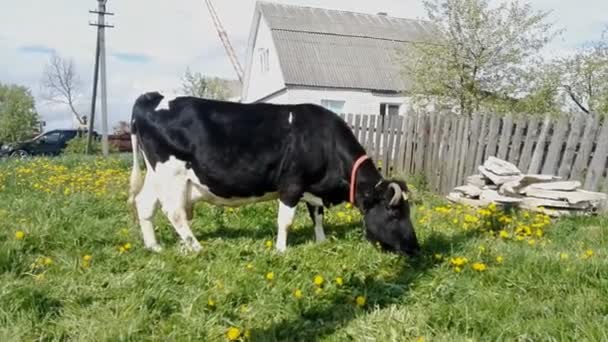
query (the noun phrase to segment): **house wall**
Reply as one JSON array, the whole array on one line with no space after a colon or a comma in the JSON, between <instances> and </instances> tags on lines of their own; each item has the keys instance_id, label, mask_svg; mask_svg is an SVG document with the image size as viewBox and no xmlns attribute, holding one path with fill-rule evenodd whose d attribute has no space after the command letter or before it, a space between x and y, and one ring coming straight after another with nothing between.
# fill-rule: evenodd
<instances>
[{"instance_id":1,"label":"house wall","mask_svg":"<svg viewBox=\"0 0 608 342\"><path fill-rule=\"evenodd\" d=\"M247 89L243 93L245 97L241 100L245 103L250 103L274 93L284 88L284 79L279 62L278 55L272 36L271 31L265 19L261 15L257 34L252 52L250 66L250 74L246 85ZM268 49L268 67L267 71L262 69L262 61L261 57L262 49Z\"/></svg>"},{"instance_id":2,"label":"house wall","mask_svg":"<svg viewBox=\"0 0 608 342\"><path fill-rule=\"evenodd\" d=\"M332 100L345 101L343 113L369 114L380 114L380 103L390 103L401 104L399 114L402 115L406 112L410 102L408 97L402 95L380 94L376 94L368 91L312 88L292 87L287 90L286 95L280 95L264 102L281 103L298 103L313 103L321 105L322 100Z\"/></svg>"}]
</instances>

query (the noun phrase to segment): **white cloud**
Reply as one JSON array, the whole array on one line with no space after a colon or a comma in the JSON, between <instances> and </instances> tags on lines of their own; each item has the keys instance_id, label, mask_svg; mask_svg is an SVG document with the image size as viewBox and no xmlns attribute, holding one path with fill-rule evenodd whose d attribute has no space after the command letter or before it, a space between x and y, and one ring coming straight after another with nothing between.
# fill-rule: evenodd
<instances>
[{"instance_id":1,"label":"white cloud","mask_svg":"<svg viewBox=\"0 0 608 342\"><path fill-rule=\"evenodd\" d=\"M117 14L108 19L115 27L107 32L108 103L110 114L110 128L117 120L128 120L133 100L143 91L158 90L170 96L179 88L181 76L187 67L206 74L234 78L234 73L229 63L206 8L203 0L155 1L133 0L126 1L108 0L108 10ZM47 56L44 49L53 49L65 57L73 57L83 83L83 101L80 106L85 112L89 111L95 40L95 29L87 24L97 18L87 10L95 9L97 2L92 0L56 0L50 1L22 0L4 6L0 12L0 81L28 85L39 98L39 82ZM598 38L603 26L607 24L608 2L604 0L587 0L560 2L553 0L533 0L532 5L541 10L553 10L550 20L569 30L550 47L560 54L587 40ZM397 17L420 18L425 17L421 0L378 0L374 1L352 0L283 0L277 2L371 13L383 11ZM215 0L215 6L243 63L255 0ZM47 128L69 125L72 121L69 112L38 101L37 107L49 124ZM22 47L35 47L23 52Z\"/></svg>"}]
</instances>

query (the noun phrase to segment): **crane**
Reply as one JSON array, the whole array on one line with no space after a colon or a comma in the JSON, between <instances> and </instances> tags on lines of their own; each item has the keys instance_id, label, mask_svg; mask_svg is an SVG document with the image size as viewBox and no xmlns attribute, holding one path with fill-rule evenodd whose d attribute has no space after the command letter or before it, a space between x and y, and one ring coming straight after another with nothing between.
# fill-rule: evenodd
<instances>
[{"instance_id":1,"label":"crane","mask_svg":"<svg viewBox=\"0 0 608 342\"><path fill-rule=\"evenodd\" d=\"M227 54L236 73L240 82L243 83L243 69L240 63L232 45L224 28L214 7L211 0L205 0L206 5L209 11L214 24L220 38L223 44Z\"/></svg>"}]
</instances>

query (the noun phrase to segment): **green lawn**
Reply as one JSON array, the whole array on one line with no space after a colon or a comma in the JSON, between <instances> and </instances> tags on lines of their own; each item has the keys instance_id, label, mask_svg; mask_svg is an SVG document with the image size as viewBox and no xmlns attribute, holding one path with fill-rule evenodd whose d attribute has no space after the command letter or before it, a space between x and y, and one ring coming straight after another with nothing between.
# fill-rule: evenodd
<instances>
[{"instance_id":1,"label":"green lawn","mask_svg":"<svg viewBox=\"0 0 608 342\"><path fill-rule=\"evenodd\" d=\"M325 225L329 240L316 245L312 225L304 207L298 211L296 223L288 236L288 252L281 256L267 245L276 238L276 203L267 203L231 210L197 204L193 230L205 248L199 255L184 255L179 252L177 236L161 213L156 217L157 235L165 250L157 255L143 249L139 229L126 202L129 158L100 159L64 157L20 162L0 160L0 341L67 340L90 341L142 341L226 340L229 331L242 339L257 341L348 341L463 341L467 340L578 341L608 341L608 217L566 219L551 223L542 215L447 207L442 201L418 190L413 219L424 250L424 257L408 260L382 252L364 239L357 211L341 206L328 211Z\"/></svg>"}]
</instances>

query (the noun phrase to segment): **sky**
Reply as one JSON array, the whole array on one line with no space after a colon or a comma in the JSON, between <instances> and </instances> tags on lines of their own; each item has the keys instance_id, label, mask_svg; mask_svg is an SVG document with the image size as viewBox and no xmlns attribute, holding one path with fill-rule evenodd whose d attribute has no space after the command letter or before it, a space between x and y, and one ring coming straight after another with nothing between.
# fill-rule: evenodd
<instances>
[{"instance_id":1,"label":"sky","mask_svg":"<svg viewBox=\"0 0 608 342\"><path fill-rule=\"evenodd\" d=\"M170 97L178 94L183 74L187 68L212 76L236 78L203 0L180 0L166 1L132 0L124 1L108 0L107 10L116 13L107 20L116 27L106 32L109 127L121 120L128 121L133 102L137 96L146 91L156 90ZM45 65L52 53L74 60L80 80L82 96L76 107L85 114L89 112L93 72L96 31L89 23L95 20L96 16L87 12L96 8L97 0L0 0L0 82L28 86L35 97L37 110L47 123L45 130L73 126L72 115L66 107L47 103L41 97L40 83ZM608 0L530 0L534 9L551 12L549 19L556 27L566 29L544 52L545 56L564 55L586 41L599 39L602 31L608 24ZM337 9L368 13L387 12L392 16L424 20L425 14L421 0L273 0L280 3ZM215 0L214 4L242 64L245 65L245 53L256 0Z\"/></svg>"}]
</instances>

